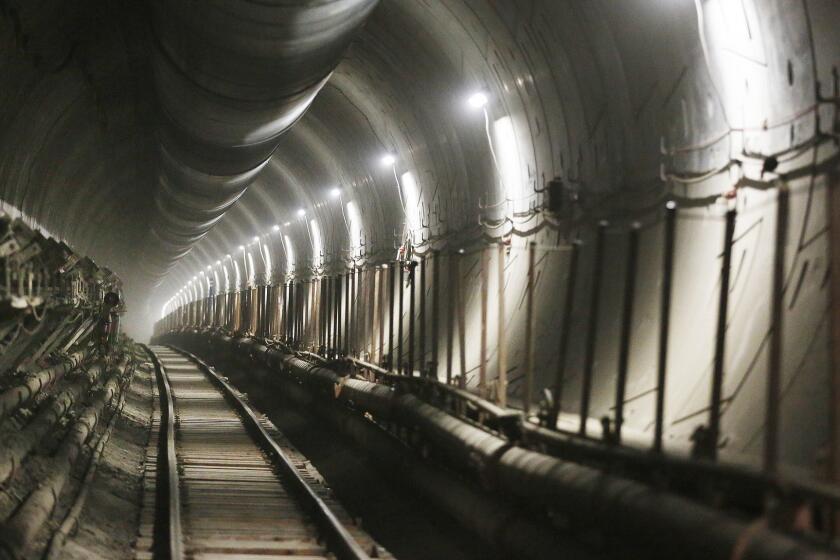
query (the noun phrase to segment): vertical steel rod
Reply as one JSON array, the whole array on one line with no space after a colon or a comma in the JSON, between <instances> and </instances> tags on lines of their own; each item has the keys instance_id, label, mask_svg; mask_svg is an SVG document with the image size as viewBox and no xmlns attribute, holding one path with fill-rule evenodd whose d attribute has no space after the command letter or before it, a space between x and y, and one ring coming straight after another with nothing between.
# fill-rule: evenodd
<instances>
[{"instance_id":1,"label":"vertical steel rod","mask_svg":"<svg viewBox=\"0 0 840 560\"><path fill-rule=\"evenodd\" d=\"M353 269L345 274L345 283L344 316L343 343L342 350L343 355L348 355L350 350L350 339L351 335L350 320L352 297L351 290Z\"/></svg>"},{"instance_id":2,"label":"vertical steel rod","mask_svg":"<svg viewBox=\"0 0 840 560\"><path fill-rule=\"evenodd\" d=\"M664 225L662 279L660 301L660 323L655 410L655 418L653 450L657 453L662 453L664 427L666 386L667 380L667 361L668 341L670 326L670 315L674 254L676 230L676 204L670 200L666 205Z\"/></svg>"},{"instance_id":3,"label":"vertical steel rod","mask_svg":"<svg viewBox=\"0 0 840 560\"><path fill-rule=\"evenodd\" d=\"M577 272L579 257L579 242L571 243L568 270L568 275L559 344L558 361L553 393L552 408L548 423L550 428L556 428L562 406L563 388L565 381L565 375L573 309L576 290Z\"/></svg>"},{"instance_id":4,"label":"vertical steel rod","mask_svg":"<svg viewBox=\"0 0 840 560\"><path fill-rule=\"evenodd\" d=\"M395 284L397 280L396 275L396 270L399 264L396 260L390 268L389 279L388 277L389 293L388 340L388 352L387 369L392 370L394 366L395 357L394 350L394 323L395 301Z\"/></svg>"},{"instance_id":5,"label":"vertical steel rod","mask_svg":"<svg viewBox=\"0 0 840 560\"><path fill-rule=\"evenodd\" d=\"M771 332L766 404L766 423L764 453L764 469L767 474L776 474L778 458L778 441L780 425L780 410L784 322L784 279L789 213L789 193L787 187L783 184L778 187L777 200L777 213L771 308Z\"/></svg>"},{"instance_id":6,"label":"vertical steel rod","mask_svg":"<svg viewBox=\"0 0 840 560\"><path fill-rule=\"evenodd\" d=\"M420 273L419 284L419 304L418 323L419 331L418 335L419 351L419 365L420 375L425 377L427 370L425 362L426 356L426 286L426 272L427 264L426 257L422 256L418 264Z\"/></svg>"},{"instance_id":7,"label":"vertical steel rod","mask_svg":"<svg viewBox=\"0 0 840 560\"><path fill-rule=\"evenodd\" d=\"M324 335L325 341L325 350L327 355L331 355L332 341L332 298L333 294L332 285L332 278L327 275L325 285L326 308L325 313L325 331Z\"/></svg>"},{"instance_id":8,"label":"vertical steel rod","mask_svg":"<svg viewBox=\"0 0 840 560\"><path fill-rule=\"evenodd\" d=\"M638 224L634 224L630 231L628 241L628 254L625 273L625 288L623 305L621 334L619 350L618 369L615 398L615 412L614 443L620 443L621 439L624 420L624 408L629 361L630 345L632 332L636 277L638 259L639 229Z\"/></svg>"},{"instance_id":9,"label":"vertical steel rod","mask_svg":"<svg viewBox=\"0 0 840 560\"><path fill-rule=\"evenodd\" d=\"M465 390L467 381L466 376L467 369L466 364L466 298L464 290L465 281L462 275L462 267L463 255L462 252L456 262L456 272L457 284L456 282L457 297L458 325L460 369L459 374L459 387Z\"/></svg>"},{"instance_id":10,"label":"vertical steel rod","mask_svg":"<svg viewBox=\"0 0 840 560\"><path fill-rule=\"evenodd\" d=\"M404 268L401 262L398 263L399 269L399 273L398 278L399 282L398 291L398 309L397 318L398 322L397 327L397 372L404 373L404 355L403 357L404 347L403 331L404 325L403 317L404 309L404 286L405 282L404 273Z\"/></svg>"},{"instance_id":11,"label":"vertical steel rod","mask_svg":"<svg viewBox=\"0 0 840 560\"><path fill-rule=\"evenodd\" d=\"M732 208L726 214L720 289L716 342L712 383L709 410L709 430L707 448L703 449L710 459L716 460L720 429L721 403L725 369L725 350L731 265L735 225L737 212Z\"/></svg>"},{"instance_id":12,"label":"vertical steel rod","mask_svg":"<svg viewBox=\"0 0 840 560\"><path fill-rule=\"evenodd\" d=\"M295 290L296 286L294 282L290 280L290 288L289 286L290 294L290 304L289 302L290 310L290 328L292 339L292 343L295 343L297 339L296 322L296 310L295 306L296 302L296 297Z\"/></svg>"},{"instance_id":13,"label":"vertical steel rod","mask_svg":"<svg viewBox=\"0 0 840 560\"><path fill-rule=\"evenodd\" d=\"M413 376L415 367L415 335L416 313L415 305L416 299L416 271L417 263L412 261L410 264L409 273L409 310L408 333L408 360L407 375Z\"/></svg>"},{"instance_id":14,"label":"vertical steel rod","mask_svg":"<svg viewBox=\"0 0 840 560\"><path fill-rule=\"evenodd\" d=\"M453 376L454 333L457 296L455 289L456 280L455 269L455 262L458 257L457 253L450 253L447 259L449 282L449 288L447 291L447 310L446 349L447 353L446 360L446 383L451 385Z\"/></svg>"},{"instance_id":15,"label":"vertical steel rod","mask_svg":"<svg viewBox=\"0 0 840 560\"><path fill-rule=\"evenodd\" d=\"M327 347L328 325L328 292L326 278L327 277L323 276L319 279L320 291L320 311L319 328L321 340L320 339L320 344L323 350Z\"/></svg>"},{"instance_id":16,"label":"vertical steel rod","mask_svg":"<svg viewBox=\"0 0 840 560\"><path fill-rule=\"evenodd\" d=\"M344 283L344 274L337 274L335 278L335 356L341 356L341 347L344 336L341 326L341 307L344 300L344 295L341 290Z\"/></svg>"},{"instance_id":17,"label":"vertical steel rod","mask_svg":"<svg viewBox=\"0 0 840 560\"><path fill-rule=\"evenodd\" d=\"M528 248L528 258L526 314L525 346L526 352L526 362L524 383L523 390L523 408L526 415L530 415L535 363L535 311L534 304L535 300L534 293L535 290L536 242L530 241Z\"/></svg>"},{"instance_id":18,"label":"vertical steel rod","mask_svg":"<svg viewBox=\"0 0 840 560\"><path fill-rule=\"evenodd\" d=\"M498 305L497 336L497 378L496 399L498 404L503 407L507 405L507 359L506 326L505 322L506 316L505 303L505 266L506 248L503 241L498 246L497 269L497 281L498 287L497 291Z\"/></svg>"},{"instance_id":19,"label":"vertical steel rod","mask_svg":"<svg viewBox=\"0 0 840 560\"><path fill-rule=\"evenodd\" d=\"M595 242L589 306L589 320L585 348L582 385L579 433L585 436L587 431L587 422L589 414L591 394L594 371L594 362L597 345L597 337L599 320L600 298L600 289L602 281L605 239L608 223L603 221L598 224Z\"/></svg>"},{"instance_id":20,"label":"vertical steel rod","mask_svg":"<svg viewBox=\"0 0 840 560\"><path fill-rule=\"evenodd\" d=\"M439 276L440 264L439 253L433 251L431 260L432 264L432 299L431 304L432 308L431 327L431 375L434 379L438 379L438 356L439 328Z\"/></svg>"},{"instance_id":21,"label":"vertical steel rod","mask_svg":"<svg viewBox=\"0 0 840 560\"><path fill-rule=\"evenodd\" d=\"M486 397L487 387L487 327L488 317L489 295L488 278L489 270L488 253L487 248L482 246L479 259L480 267L481 314L480 335L480 354L478 391L480 396Z\"/></svg>"},{"instance_id":22,"label":"vertical steel rod","mask_svg":"<svg viewBox=\"0 0 840 560\"><path fill-rule=\"evenodd\" d=\"M332 356L338 356L338 342L341 335L340 328L340 324L338 320L341 312L341 274L336 274L332 280L333 287L332 320L333 339L332 348Z\"/></svg>"},{"instance_id":23,"label":"vertical steel rod","mask_svg":"<svg viewBox=\"0 0 840 560\"><path fill-rule=\"evenodd\" d=\"M378 331L378 351L377 355L378 363L383 364L384 344L384 326L385 328L384 315L385 285L386 271L388 269L377 269L376 271L376 275L378 278L378 310L376 319L378 323L376 330Z\"/></svg>"},{"instance_id":24,"label":"vertical steel rod","mask_svg":"<svg viewBox=\"0 0 840 560\"><path fill-rule=\"evenodd\" d=\"M358 271L354 266L351 270L349 278L349 289L350 297L348 303L348 312L347 325L348 323L347 352L348 355L353 355L356 347L356 333L358 320L356 304L357 304L357 291Z\"/></svg>"}]
</instances>

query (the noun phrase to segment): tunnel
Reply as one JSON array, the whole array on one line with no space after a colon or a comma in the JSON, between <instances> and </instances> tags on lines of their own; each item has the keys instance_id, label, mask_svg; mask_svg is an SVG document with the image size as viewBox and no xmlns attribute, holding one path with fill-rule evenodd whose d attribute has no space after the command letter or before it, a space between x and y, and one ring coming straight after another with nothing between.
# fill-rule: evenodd
<instances>
[{"instance_id":1,"label":"tunnel","mask_svg":"<svg viewBox=\"0 0 840 560\"><path fill-rule=\"evenodd\" d=\"M0 0L0 558L321 558L820 559L840 556L840 2L829 0L147 0Z\"/></svg>"}]
</instances>

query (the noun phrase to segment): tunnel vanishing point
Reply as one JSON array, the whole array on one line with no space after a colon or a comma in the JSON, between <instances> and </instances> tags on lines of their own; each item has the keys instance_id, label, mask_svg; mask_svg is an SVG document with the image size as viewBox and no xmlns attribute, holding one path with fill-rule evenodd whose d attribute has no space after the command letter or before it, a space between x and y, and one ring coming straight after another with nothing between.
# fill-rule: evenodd
<instances>
[{"instance_id":1,"label":"tunnel vanishing point","mask_svg":"<svg viewBox=\"0 0 840 560\"><path fill-rule=\"evenodd\" d=\"M0 559L189 559L260 558L813 560L840 556L840 1L818 0L0 0Z\"/></svg>"}]
</instances>

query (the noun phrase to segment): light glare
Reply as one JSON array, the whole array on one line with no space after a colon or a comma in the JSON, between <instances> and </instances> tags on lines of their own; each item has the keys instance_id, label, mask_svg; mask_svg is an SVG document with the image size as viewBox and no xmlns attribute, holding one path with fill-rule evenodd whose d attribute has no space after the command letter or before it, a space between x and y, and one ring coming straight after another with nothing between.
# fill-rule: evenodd
<instances>
[{"instance_id":1,"label":"light glare","mask_svg":"<svg viewBox=\"0 0 840 560\"><path fill-rule=\"evenodd\" d=\"M477 92L468 97L468 103L471 108L476 109L480 109L486 106L489 101L488 96L483 92Z\"/></svg>"}]
</instances>

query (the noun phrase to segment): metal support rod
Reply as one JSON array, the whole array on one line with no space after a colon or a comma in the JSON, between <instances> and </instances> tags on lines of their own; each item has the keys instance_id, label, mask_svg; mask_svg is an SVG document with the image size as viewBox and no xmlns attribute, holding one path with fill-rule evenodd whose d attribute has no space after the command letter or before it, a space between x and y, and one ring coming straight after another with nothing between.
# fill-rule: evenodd
<instances>
[{"instance_id":1,"label":"metal support rod","mask_svg":"<svg viewBox=\"0 0 840 560\"><path fill-rule=\"evenodd\" d=\"M416 284L415 280L417 263L412 261L409 270L409 304L408 337L408 366L406 371L406 375L413 376L415 367L415 335L416 313L415 305L416 299Z\"/></svg>"},{"instance_id":2,"label":"metal support rod","mask_svg":"<svg viewBox=\"0 0 840 560\"><path fill-rule=\"evenodd\" d=\"M320 307L319 312L319 346L323 356L326 352L327 343L328 323L327 319L328 315L328 295L326 278L322 276L319 280Z\"/></svg>"},{"instance_id":3,"label":"metal support rod","mask_svg":"<svg viewBox=\"0 0 840 560\"><path fill-rule=\"evenodd\" d=\"M397 361L396 365L397 371L401 373L404 371L403 354L404 350L403 337L404 320L403 322L404 302L404 286L405 282L404 273L404 268L401 262L398 263L399 269L399 273L398 278L399 282L398 291L398 314L397 318L398 322L397 327Z\"/></svg>"},{"instance_id":4,"label":"metal support rod","mask_svg":"<svg viewBox=\"0 0 840 560\"><path fill-rule=\"evenodd\" d=\"M465 281L462 275L462 267L463 255L461 252L456 262L456 275L457 281L456 286L458 303L457 308L459 347L459 360L460 364L459 379L459 387L464 390L467 384L466 375L467 370L466 363L466 298L464 290Z\"/></svg>"},{"instance_id":5,"label":"metal support rod","mask_svg":"<svg viewBox=\"0 0 840 560\"><path fill-rule=\"evenodd\" d=\"M378 303L378 307L376 319L377 321L376 330L378 333L378 352L377 357L378 363L382 364L384 351L384 325L385 327L384 316L385 284L386 274L385 269L377 268L375 276L378 280L378 292L377 297Z\"/></svg>"},{"instance_id":6,"label":"metal support rod","mask_svg":"<svg viewBox=\"0 0 840 560\"><path fill-rule=\"evenodd\" d=\"M348 281L349 292L347 326L348 324L347 351L347 355L353 355L356 347L356 333L358 320L356 307L357 301L357 288L358 272L355 267L351 269Z\"/></svg>"},{"instance_id":7,"label":"metal support rod","mask_svg":"<svg viewBox=\"0 0 840 560\"><path fill-rule=\"evenodd\" d=\"M425 377L427 372L425 361L426 357L426 275L427 261L425 256L419 260L419 307L418 320L419 334L418 338L419 348L419 363L420 375Z\"/></svg>"},{"instance_id":8,"label":"metal support rod","mask_svg":"<svg viewBox=\"0 0 840 560\"><path fill-rule=\"evenodd\" d=\"M353 310L352 321L354 326L353 331L352 354L358 357L362 349L360 343L362 336L364 324L363 311L363 306L361 305L363 285L363 269L359 267L355 269L353 293Z\"/></svg>"},{"instance_id":9,"label":"metal support rod","mask_svg":"<svg viewBox=\"0 0 840 560\"><path fill-rule=\"evenodd\" d=\"M639 230L639 224L634 224L630 231L628 239L628 254L625 273L625 287L622 317L622 324L618 363L618 374L616 383L615 410L614 443L620 443L623 423L624 423L624 409L629 360L630 345L632 332L637 264L638 260Z\"/></svg>"},{"instance_id":10,"label":"metal support rod","mask_svg":"<svg viewBox=\"0 0 840 560\"><path fill-rule=\"evenodd\" d=\"M667 361L668 341L670 326L670 312L674 255L676 228L676 204L672 202L667 202L665 212L662 265L662 279L660 301L660 320L655 411L655 418L653 451L661 454L664 429L666 384L667 380Z\"/></svg>"},{"instance_id":11,"label":"metal support rod","mask_svg":"<svg viewBox=\"0 0 840 560\"><path fill-rule=\"evenodd\" d=\"M338 353L338 324L339 302L339 275L334 275L331 279L331 332L332 336L331 349L331 356L335 357Z\"/></svg>"},{"instance_id":12,"label":"metal support rod","mask_svg":"<svg viewBox=\"0 0 840 560\"><path fill-rule=\"evenodd\" d=\"M455 314L456 313L455 306L457 302L457 295L455 291L456 280L455 269L455 261L458 257L456 253L450 253L447 258L449 281L449 289L447 292L447 332L446 349L447 353L446 362L446 383L451 385L453 377Z\"/></svg>"},{"instance_id":13,"label":"metal support rod","mask_svg":"<svg viewBox=\"0 0 840 560\"><path fill-rule=\"evenodd\" d=\"M335 275L334 280L334 307L333 311L334 317L334 336L333 355L336 357L340 355L342 333L341 324L342 294L342 276L340 273Z\"/></svg>"},{"instance_id":14,"label":"metal support rod","mask_svg":"<svg viewBox=\"0 0 840 560\"><path fill-rule=\"evenodd\" d=\"M284 294L283 303L283 338L288 341L291 337L290 318L290 306L289 308L290 296L291 282L286 282L283 289ZM238 293L233 296L236 300L238 297Z\"/></svg>"},{"instance_id":15,"label":"metal support rod","mask_svg":"<svg viewBox=\"0 0 840 560\"><path fill-rule=\"evenodd\" d=\"M361 324L359 347L360 357L369 360L372 353L371 340L372 342L372 329L374 304L372 274L373 270L369 269L361 269L360 274L361 297L359 299L359 308L362 318L360 322Z\"/></svg>"},{"instance_id":16,"label":"metal support rod","mask_svg":"<svg viewBox=\"0 0 840 560\"><path fill-rule=\"evenodd\" d=\"M571 324L576 290L577 272L579 257L579 242L573 242L570 249L570 255L568 269L568 274L559 344L558 361L554 386L551 412L548 423L550 428L556 428L562 406L563 388L565 381L565 375L569 341L571 330Z\"/></svg>"},{"instance_id":17,"label":"metal support rod","mask_svg":"<svg viewBox=\"0 0 840 560\"><path fill-rule=\"evenodd\" d=\"M397 280L397 268L399 264L396 260L389 269L388 285L389 289L388 341L388 358L386 366L388 370L393 370L395 358L394 351L394 323L395 301L395 284Z\"/></svg>"},{"instance_id":18,"label":"metal support rod","mask_svg":"<svg viewBox=\"0 0 840 560\"><path fill-rule=\"evenodd\" d=\"M439 332L439 311L440 307L439 292L440 254L437 252L432 252L432 300L431 304L432 308L431 327L431 358L432 370L431 375L434 379L438 379L438 358L439 354L438 350Z\"/></svg>"},{"instance_id":19,"label":"metal support rod","mask_svg":"<svg viewBox=\"0 0 840 560\"><path fill-rule=\"evenodd\" d=\"M488 252L486 247L482 247L481 250L479 263L481 306L479 376L478 391L480 396L486 397L487 383L487 328L488 316L489 296L488 277L489 271Z\"/></svg>"},{"instance_id":20,"label":"metal support rod","mask_svg":"<svg viewBox=\"0 0 840 560\"><path fill-rule=\"evenodd\" d=\"M352 297L351 291L352 279L352 270L345 274L345 290L344 309L345 317L344 315L343 342L342 348L343 352L343 355L349 355L351 334L350 321Z\"/></svg>"},{"instance_id":21,"label":"metal support rod","mask_svg":"<svg viewBox=\"0 0 840 560\"><path fill-rule=\"evenodd\" d=\"M771 323L766 405L766 422L764 452L764 469L767 474L775 474L777 469L779 436L784 322L784 278L789 215L789 192L785 184L780 184L777 194L777 209L776 232L771 301Z\"/></svg>"},{"instance_id":22,"label":"metal support rod","mask_svg":"<svg viewBox=\"0 0 840 560\"><path fill-rule=\"evenodd\" d=\"M594 362L597 345L598 322L600 305L600 296L603 268L603 261L607 222L601 221L598 225L596 235L590 292L589 313L589 320L586 339L583 369L579 433L582 435L586 435L590 404L593 377L594 373Z\"/></svg>"},{"instance_id":23,"label":"metal support rod","mask_svg":"<svg viewBox=\"0 0 840 560\"><path fill-rule=\"evenodd\" d=\"M533 380L535 363L535 313L534 304L535 300L534 293L535 288L536 242L530 241L528 249L528 269L527 273L526 302L525 349L526 353L526 364L524 376L523 397L523 406L526 416L530 414L533 385Z\"/></svg>"},{"instance_id":24,"label":"metal support rod","mask_svg":"<svg viewBox=\"0 0 840 560\"><path fill-rule=\"evenodd\" d=\"M302 297L302 284L298 282L293 284L294 330L295 335L294 338L296 344L300 344L302 340L302 335L300 327L301 325L301 313L302 307L301 303Z\"/></svg>"},{"instance_id":25,"label":"metal support rod","mask_svg":"<svg viewBox=\"0 0 840 560\"><path fill-rule=\"evenodd\" d=\"M331 328L332 324L332 281L331 277L327 276L323 278L325 303L324 316L324 331L323 335L324 341L324 351L325 355L330 355L332 336L332 332Z\"/></svg>"},{"instance_id":26,"label":"metal support rod","mask_svg":"<svg viewBox=\"0 0 840 560\"><path fill-rule=\"evenodd\" d=\"M295 295L294 291L295 285L293 281L290 281L288 286L289 292L288 308L289 316L289 328L290 340L293 344L296 339L296 333L295 329L296 325L296 314L294 305L295 303Z\"/></svg>"},{"instance_id":27,"label":"metal support rod","mask_svg":"<svg viewBox=\"0 0 840 560\"><path fill-rule=\"evenodd\" d=\"M828 248L830 276L829 280L830 374L829 415L829 451L828 480L835 484L840 484L840 169L836 166L828 176L828 210L829 232ZM836 534L837 526L837 514L833 512L829 523L832 534Z\"/></svg>"},{"instance_id":28,"label":"metal support rod","mask_svg":"<svg viewBox=\"0 0 840 560\"><path fill-rule=\"evenodd\" d=\"M300 341L299 324L299 298L300 294L299 287L299 283L292 282L292 307L293 329L293 340L296 344Z\"/></svg>"},{"instance_id":29,"label":"metal support rod","mask_svg":"<svg viewBox=\"0 0 840 560\"><path fill-rule=\"evenodd\" d=\"M497 332L497 376L496 399L497 403L502 407L507 406L507 359L505 293L505 268L506 248L504 242L498 244L497 271L497 282L498 286L497 291L498 309Z\"/></svg>"},{"instance_id":30,"label":"metal support rod","mask_svg":"<svg viewBox=\"0 0 840 560\"><path fill-rule=\"evenodd\" d=\"M304 340L303 325L303 321L305 309L305 296L304 289L305 287L303 282L298 282L296 285L296 297L295 295L297 313L296 332L296 336L298 344L302 344Z\"/></svg>"},{"instance_id":31,"label":"metal support rod","mask_svg":"<svg viewBox=\"0 0 840 560\"><path fill-rule=\"evenodd\" d=\"M725 369L725 349L731 265L734 233L737 211L732 209L726 213L720 288L716 342L709 411L709 428L707 446L703 451L707 454L709 459L716 460L720 429L721 403Z\"/></svg>"}]
</instances>

